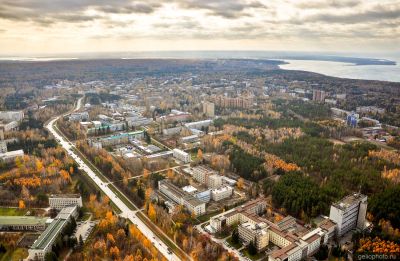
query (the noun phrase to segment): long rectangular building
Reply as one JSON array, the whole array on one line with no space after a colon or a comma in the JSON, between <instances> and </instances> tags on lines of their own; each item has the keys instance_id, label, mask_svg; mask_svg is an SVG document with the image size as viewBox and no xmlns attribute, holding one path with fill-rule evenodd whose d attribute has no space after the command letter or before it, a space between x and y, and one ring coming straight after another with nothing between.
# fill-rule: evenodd
<instances>
[{"instance_id":1,"label":"long rectangular building","mask_svg":"<svg viewBox=\"0 0 400 261\"><path fill-rule=\"evenodd\" d=\"M50 207L59 210L72 205L73 206L77 206L82 207L82 199L81 195L77 194L51 194L49 198L49 203Z\"/></svg>"},{"instance_id":2,"label":"long rectangular building","mask_svg":"<svg viewBox=\"0 0 400 261\"><path fill-rule=\"evenodd\" d=\"M23 216L0 216L0 229L3 230L25 231L33 231L44 230L46 227L46 223L48 219L47 217L24 216Z\"/></svg>"},{"instance_id":3,"label":"long rectangular building","mask_svg":"<svg viewBox=\"0 0 400 261\"><path fill-rule=\"evenodd\" d=\"M50 252L54 243L63 230L73 217L76 218L78 213L77 206L73 206L71 207L67 207L61 210L57 216L46 229L33 244L28 251L29 255L27 260L44 260L46 253Z\"/></svg>"},{"instance_id":4,"label":"long rectangular building","mask_svg":"<svg viewBox=\"0 0 400 261\"><path fill-rule=\"evenodd\" d=\"M89 145L96 148L100 148L110 146L129 143L130 140L144 138L144 131L136 131L132 132L122 133L114 135L113 135L106 137L89 139Z\"/></svg>"},{"instance_id":5,"label":"long rectangular building","mask_svg":"<svg viewBox=\"0 0 400 261\"><path fill-rule=\"evenodd\" d=\"M189 211L197 216L202 214L205 213L205 202L202 201L185 191L172 184L170 181L166 180L160 180L158 183L159 191L174 202L180 205L182 205L186 207Z\"/></svg>"}]
</instances>

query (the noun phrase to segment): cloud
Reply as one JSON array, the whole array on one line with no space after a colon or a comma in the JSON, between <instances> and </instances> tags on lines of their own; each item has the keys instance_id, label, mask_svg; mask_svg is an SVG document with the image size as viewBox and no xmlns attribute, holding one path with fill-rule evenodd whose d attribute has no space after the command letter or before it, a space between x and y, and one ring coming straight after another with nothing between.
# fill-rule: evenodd
<instances>
[{"instance_id":1,"label":"cloud","mask_svg":"<svg viewBox=\"0 0 400 261\"><path fill-rule=\"evenodd\" d=\"M105 17L97 15L88 15L84 12L93 9L105 14L130 14L137 13L150 14L161 5L156 2L151 0L147 1L143 0L139 1L134 1L116 0L112 1L112 5L110 5L110 1L104 0L20 0L4 0L0 2L0 18L15 21L32 21L41 24L46 24L58 22L70 22L72 23L90 21Z\"/></svg>"},{"instance_id":2,"label":"cloud","mask_svg":"<svg viewBox=\"0 0 400 261\"><path fill-rule=\"evenodd\" d=\"M317 9L336 8L346 8L353 7L357 6L361 4L361 0L333 0L323 1L319 0L321 1L309 1L297 3L296 6L300 8L309 9Z\"/></svg>"},{"instance_id":3,"label":"cloud","mask_svg":"<svg viewBox=\"0 0 400 261\"><path fill-rule=\"evenodd\" d=\"M182 8L189 9L201 9L209 11L213 15L219 16L230 19L237 18L250 15L251 14L244 12L248 9L261 8L267 8L265 5L257 1L253 1L249 2L237 0L200 0L202 1L194 0L178 0L176 1Z\"/></svg>"},{"instance_id":4,"label":"cloud","mask_svg":"<svg viewBox=\"0 0 400 261\"><path fill-rule=\"evenodd\" d=\"M371 7L370 9L358 12L355 10L349 13L343 14L337 13L322 13L305 18L304 21L309 22L320 22L333 23L348 24L363 23L367 23L385 20L392 20L400 18L400 2L399 4L389 5L376 5Z\"/></svg>"},{"instance_id":5,"label":"cloud","mask_svg":"<svg viewBox=\"0 0 400 261\"><path fill-rule=\"evenodd\" d=\"M108 13L119 14L125 14L138 13L149 14L155 11L156 8L160 7L160 4L155 3L151 4L145 3L136 3L132 4L123 6L118 6L112 5L100 6L96 9L102 12Z\"/></svg>"},{"instance_id":6,"label":"cloud","mask_svg":"<svg viewBox=\"0 0 400 261\"><path fill-rule=\"evenodd\" d=\"M0 48L2 41L18 37L27 38L32 35L32 44L38 39L50 40L55 38L71 40L82 39L113 41L117 45L122 39L135 43L135 38L143 42L147 40L155 45L166 39L178 43L189 39L200 42L220 40L225 42L224 46L229 46L232 41L254 42L275 41L294 44L298 41L307 41L318 44L324 41L335 43L357 39L365 41L379 41L393 44L400 39L400 0L250 0L88 0L0 0L0 22L7 31L0 34ZM133 46L130 42L127 46Z\"/></svg>"}]
</instances>

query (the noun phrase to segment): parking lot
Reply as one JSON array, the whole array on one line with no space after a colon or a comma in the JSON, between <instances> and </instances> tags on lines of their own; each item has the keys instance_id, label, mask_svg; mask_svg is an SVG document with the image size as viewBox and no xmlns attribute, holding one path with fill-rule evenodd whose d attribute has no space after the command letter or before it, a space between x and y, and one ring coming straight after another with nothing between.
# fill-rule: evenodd
<instances>
[{"instance_id":1,"label":"parking lot","mask_svg":"<svg viewBox=\"0 0 400 261\"><path fill-rule=\"evenodd\" d=\"M95 227L96 223L95 221L83 221L81 222L77 222L77 226L75 234L76 237L79 241L79 237L81 236L83 241L85 242L88 237L93 229Z\"/></svg>"}]
</instances>

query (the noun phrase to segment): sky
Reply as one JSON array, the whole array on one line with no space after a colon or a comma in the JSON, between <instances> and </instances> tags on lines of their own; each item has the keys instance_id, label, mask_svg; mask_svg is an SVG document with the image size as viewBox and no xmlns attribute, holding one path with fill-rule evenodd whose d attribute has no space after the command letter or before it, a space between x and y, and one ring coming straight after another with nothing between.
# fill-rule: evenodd
<instances>
[{"instance_id":1,"label":"sky","mask_svg":"<svg viewBox=\"0 0 400 261\"><path fill-rule=\"evenodd\" d=\"M355 52L400 52L400 0L219 0L50 0L0 0L0 54L7 55L71 53L102 52L161 51L176 50L249 50Z\"/></svg>"}]
</instances>

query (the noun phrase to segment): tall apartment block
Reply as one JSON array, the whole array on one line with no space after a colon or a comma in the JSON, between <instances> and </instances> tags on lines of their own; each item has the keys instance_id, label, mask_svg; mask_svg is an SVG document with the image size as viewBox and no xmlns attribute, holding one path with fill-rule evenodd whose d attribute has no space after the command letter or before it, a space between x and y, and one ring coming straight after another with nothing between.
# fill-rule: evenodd
<instances>
[{"instance_id":1,"label":"tall apartment block","mask_svg":"<svg viewBox=\"0 0 400 261\"><path fill-rule=\"evenodd\" d=\"M351 230L356 228L363 229L365 228L366 217L367 205L367 196L359 193L354 193L354 194L347 196L340 201L335 203L331 205L329 218L337 224L337 233L339 237Z\"/></svg>"}]
</instances>

